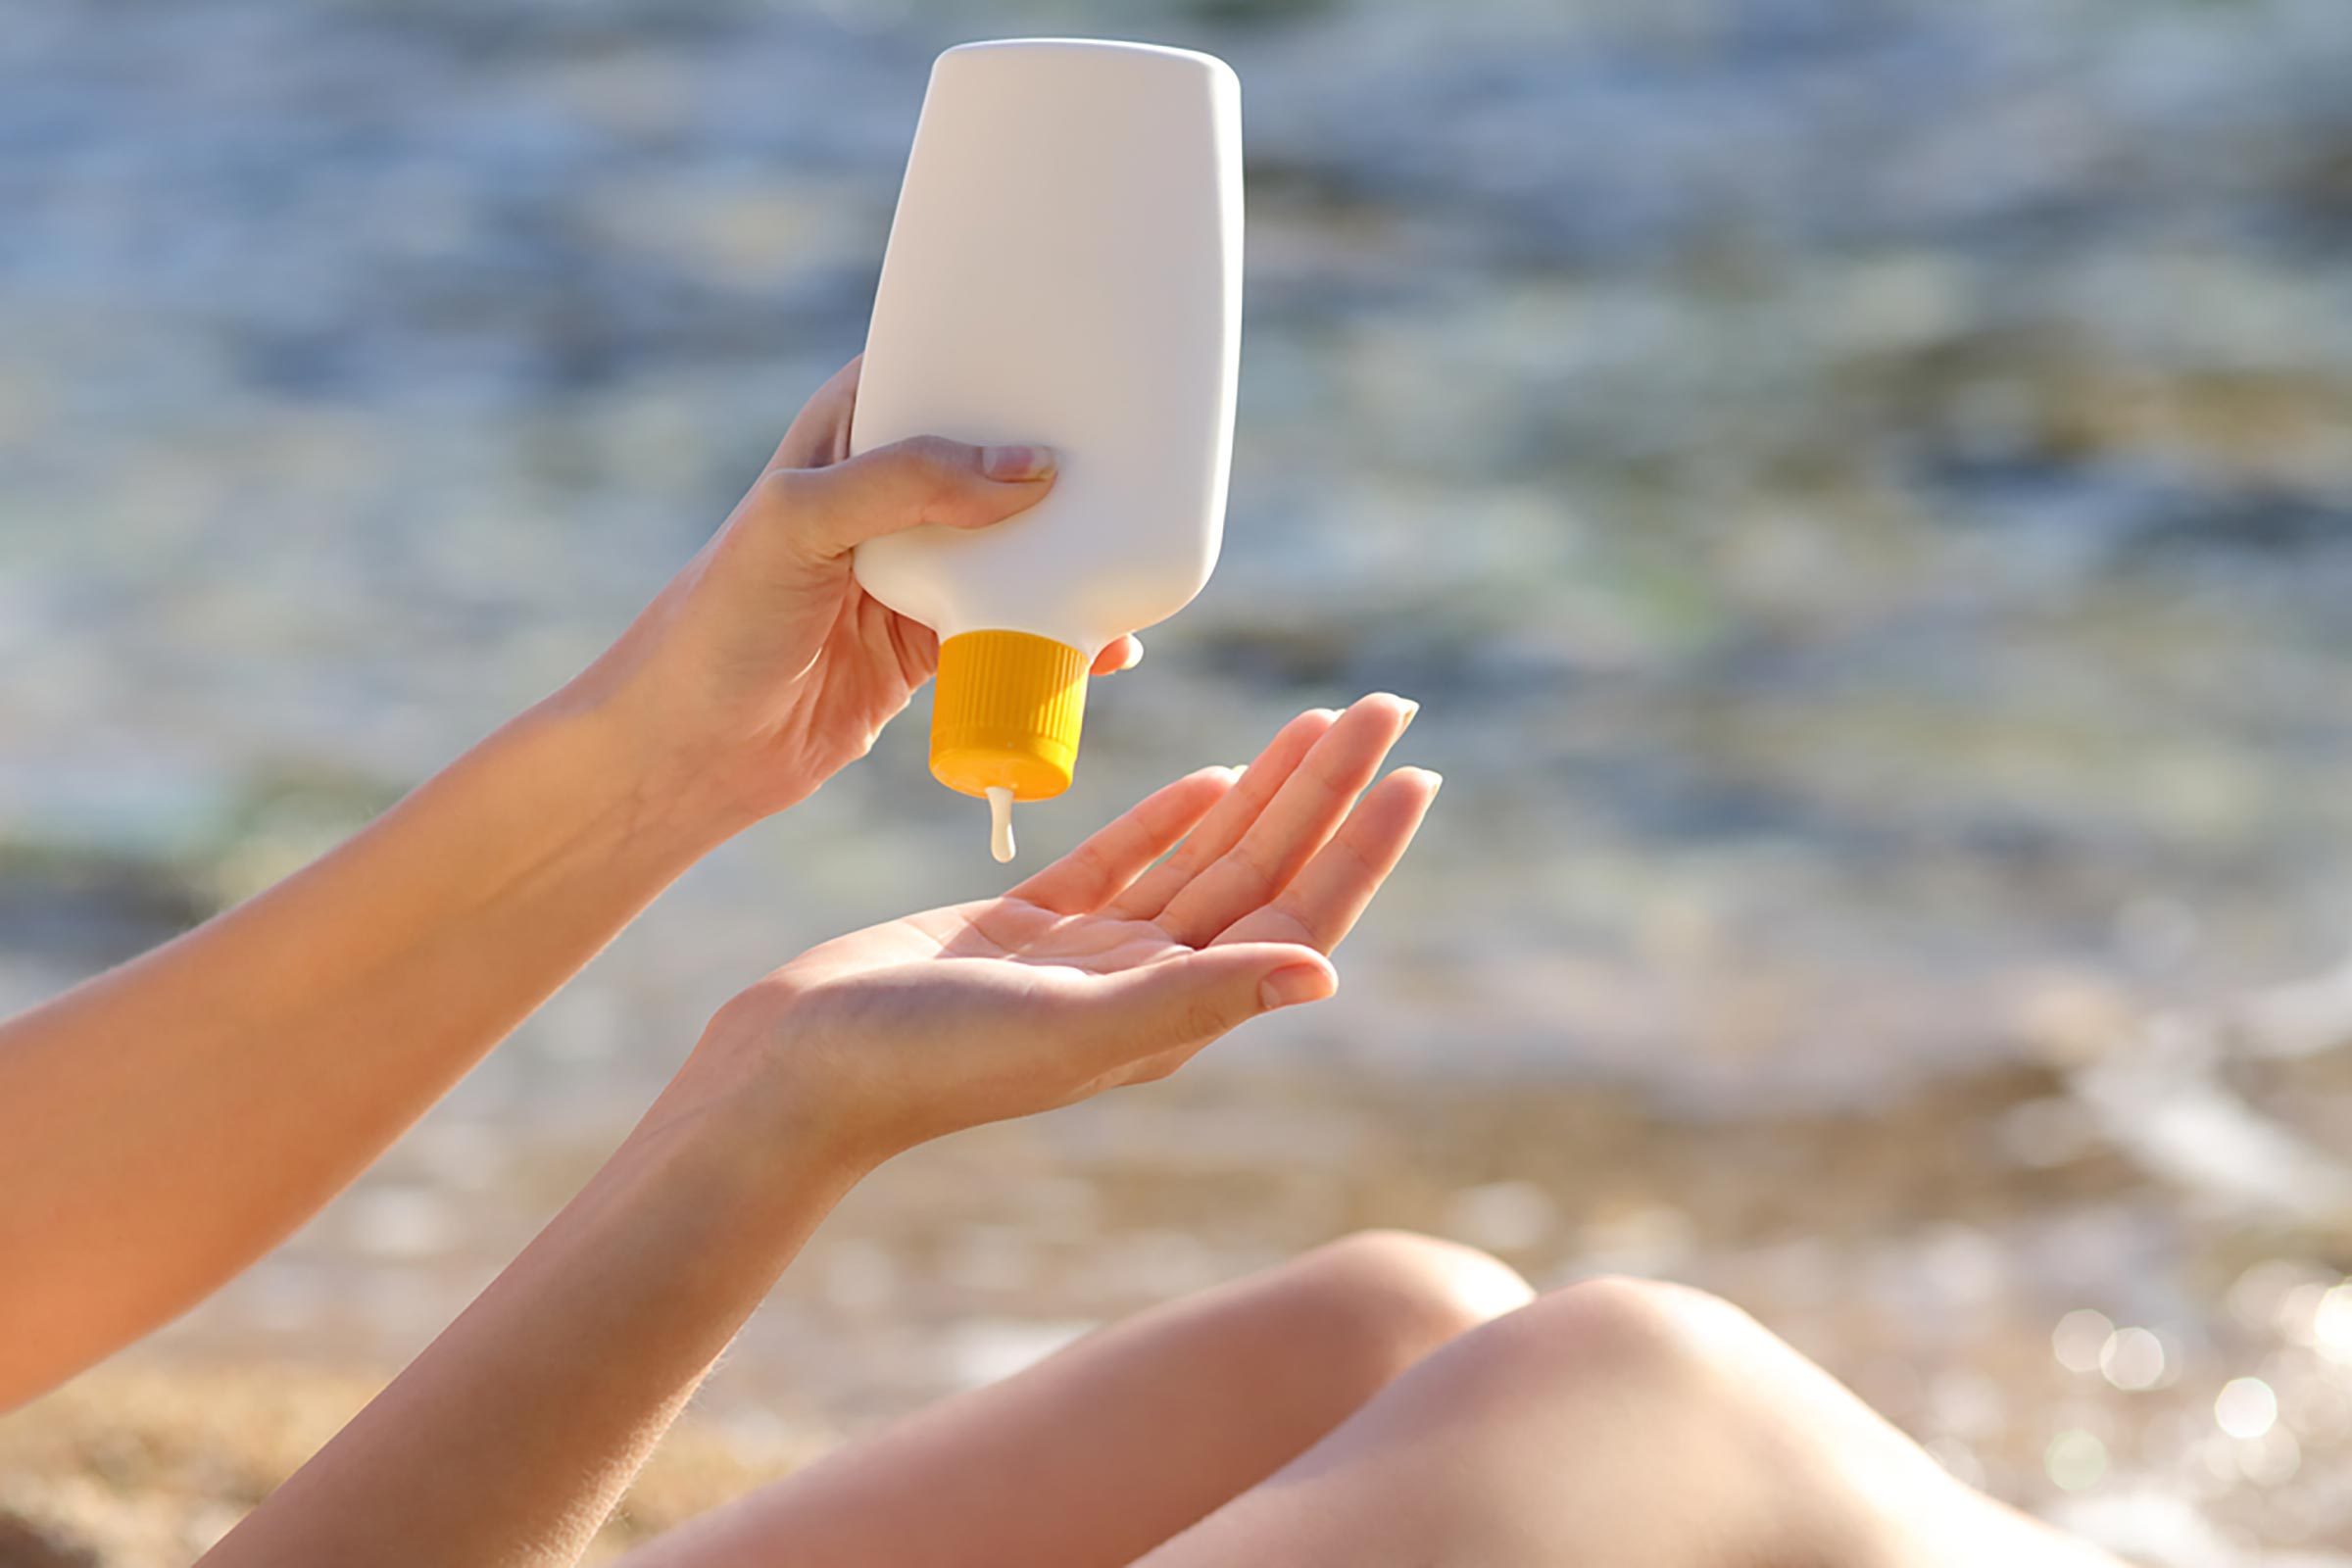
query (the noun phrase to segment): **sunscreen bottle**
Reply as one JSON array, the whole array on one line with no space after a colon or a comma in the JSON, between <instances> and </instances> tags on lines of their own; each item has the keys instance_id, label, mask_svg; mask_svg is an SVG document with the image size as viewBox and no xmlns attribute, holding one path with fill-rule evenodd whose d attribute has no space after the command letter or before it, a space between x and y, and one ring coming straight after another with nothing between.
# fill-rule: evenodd
<instances>
[{"instance_id":1,"label":"sunscreen bottle","mask_svg":"<svg viewBox=\"0 0 2352 1568\"><path fill-rule=\"evenodd\" d=\"M1218 555L1227 488L1239 350L1242 207L1238 78L1206 54L1148 45L1067 38L970 43L940 55L931 74L881 272L851 429L853 454L924 432L979 444L1034 440L1056 453L1054 488L1033 510L977 533L930 525L861 543L854 566L864 589L891 609L930 625L941 638L930 765L945 786L991 802L996 858L1010 858L1009 807L1062 793L1075 766L1090 663L1106 644L1178 612L1204 585Z\"/></svg>"}]
</instances>

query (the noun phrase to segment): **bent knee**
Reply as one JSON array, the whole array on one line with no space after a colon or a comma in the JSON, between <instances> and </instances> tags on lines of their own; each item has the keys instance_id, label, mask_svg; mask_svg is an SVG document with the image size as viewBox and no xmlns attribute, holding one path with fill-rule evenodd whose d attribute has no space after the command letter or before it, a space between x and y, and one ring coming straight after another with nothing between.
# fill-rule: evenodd
<instances>
[{"instance_id":1,"label":"bent knee","mask_svg":"<svg viewBox=\"0 0 2352 1568\"><path fill-rule=\"evenodd\" d=\"M1602 1277L1550 1291L1518 1311L1462 1337L1429 1367L1430 1414L1502 1432L1609 1433L1611 1453L1635 1475L1704 1475L1709 1512L1758 1541L1781 1544L1763 1559L1866 1564L1912 1559L1897 1547L1906 1508L1925 1514L1948 1506L1951 1480L1933 1460L1830 1376L1738 1305L1695 1288L1651 1281Z\"/></svg>"},{"instance_id":2,"label":"bent knee","mask_svg":"<svg viewBox=\"0 0 2352 1568\"><path fill-rule=\"evenodd\" d=\"M1668 1451L1696 1442L1716 1453L1726 1473L1822 1481L1838 1453L1882 1455L1907 1445L1838 1383L1735 1304L1692 1287L1603 1277L1560 1288L1454 1342L1442 1359L1440 1402L1475 1419L1506 1419L1511 1412L1538 1409L1571 1425L1610 1424L1632 1446L1646 1443Z\"/></svg>"},{"instance_id":3,"label":"bent knee","mask_svg":"<svg viewBox=\"0 0 2352 1568\"><path fill-rule=\"evenodd\" d=\"M1737 1306L1696 1289L1642 1280L1601 1278L1558 1288L1461 1338L1447 1352L1447 1380L1459 1399L1516 1402L1534 1399L1563 1409L1635 1399L1654 1422L1722 1421L1779 1348L1767 1331Z\"/></svg>"},{"instance_id":4,"label":"bent knee","mask_svg":"<svg viewBox=\"0 0 2352 1568\"><path fill-rule=\"evenodd\" d=\"M1511 1352L1516 1358L1564 1363L1579 1371L1596 1364L1646 1384L1670 1385L1701 1382L1751 1357L1772 1336L1740 1307L1701 1290L1673 1283L1618 1277L1602 1277L1571 1284L1546 1294L1514 1315Z\"/></svg>"},{"instance_id":5,"label":"bent knee","mask_svg":"<svg viewBox=\"0 0 2352 1568\"><path fill-rule=\"evenodd\" d=\"M1338 1355L1377 1386L1469 1330L1522 1307L1534 1298L1533 1289L1506 1263L1466 1246L1402 1231L1369 1231L1352 1234L1314 1250L1265 1278L1274 1308L1324 1350Z\"/></svg>"}]
</instances>

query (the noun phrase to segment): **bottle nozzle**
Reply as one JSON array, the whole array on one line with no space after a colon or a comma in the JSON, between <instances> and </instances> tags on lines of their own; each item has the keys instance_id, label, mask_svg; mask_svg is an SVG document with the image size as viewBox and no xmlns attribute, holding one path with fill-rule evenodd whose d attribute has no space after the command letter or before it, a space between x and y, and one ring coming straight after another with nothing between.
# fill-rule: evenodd
<instances>
[{"instance_id":1,"label":"bottle nozzle","mask_svg":"<svg viewBox=\"0 0 2352 1568\"><path fill-rule=\"evenodd\" d=\"M1069 787L1077 755L1090 659L1084 650L1048 638L1018 631L989 630L956 634L942 643L932 724L931 767L940 782L961 793L982 798L1002 787L1017 802L1057 796Z\"/></svg>"}]
</instances>

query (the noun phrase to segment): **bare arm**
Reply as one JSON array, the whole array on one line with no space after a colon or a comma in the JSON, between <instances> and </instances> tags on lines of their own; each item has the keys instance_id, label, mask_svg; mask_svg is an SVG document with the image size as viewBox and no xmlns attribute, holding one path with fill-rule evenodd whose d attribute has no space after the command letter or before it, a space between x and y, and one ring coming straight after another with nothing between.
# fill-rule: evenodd
<instances>
[{"instance_id":1,"label":"bare arm","mask_svg":"<svg viewBox=\"0 0 2352 1568\"><path fill-rule=\"evenodd\" d=\"M852 1171L812 1139L752 1159L714 1123L697 1115L676 1121L648 1119L565 1209L407 1372L204 1560L209 1565L386 1564L545 1565L569 1563L582 1549L702 1376L852 1179Z\"/></svg>"},{"instance_id":2,"label":"bare arm","mask_svg":"<svg viewBox=\"0 0 2352 1568\"><path fill-rule=\"evenodd\" d=\"M1434 775L1401 768L1355 802L1409 714L1394 698L1372 698L1335 724L1327 712L1296 720L1241 779L1215 768L1173 784L1005 898L918 915L825 944L788 964L720 1011L678 1077L613 1158L524 1254L382 1396L204 1559L210 1568L442 1563L488 1568L546 1568L573 1561L694 1385L834 1202L862 1172L909 1145L972 1124L1064 1104L1114 1085L1164 1076L1227 1030L1268 1009L1329 996L1335 979L1326 957L1404 851L1437 788Z\"/></svg>"},{"instance_id":3,"label":"bare arm","mask_svg":"<svg viewBox=\"0 0 2352 1568\"><path fill-rule=\"evenodd\" d=\"M284 1236L357 1173L724 829L657 810L630 780L617 730L605 715L551 706L505 728L336 852L243 906L0 1029L0 1406L24 1398L182 1309Z\"/></svg>"},{"instance_id":4,"label":"bare arm","mask_svg":"<svg viewBox=\"0 0 2352 1568\"><path fill-rule=\"evenodd\" d=\"M800 799L863 751L936 662L936 640L860 593L847 554L860 538L925 521L983 527L1032 504L1052 480L1047 454L918 440L844 462L854 368L812 400L737 512L607 655L562 693L504 728L330 856L234 911L0 1028L0 1409L28 1397L190 1305L283 1237L342 1187L694 858L746 825Z\"/></svg>"}]
</instances>

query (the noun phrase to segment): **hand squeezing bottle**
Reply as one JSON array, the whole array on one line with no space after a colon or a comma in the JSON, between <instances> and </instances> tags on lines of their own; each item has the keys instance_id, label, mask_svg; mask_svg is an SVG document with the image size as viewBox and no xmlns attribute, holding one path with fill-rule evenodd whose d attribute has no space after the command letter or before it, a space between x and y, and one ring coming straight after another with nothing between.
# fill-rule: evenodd
<instances>
[{"instance_id":1,"label":"hand squeezing bottle","mask_svg":"<svg viewBox=\"0 0 2352 1568\"><path fill-rule=\"evenodd\" d=\"M964 533L934 524L866 541L855 553L858 579L880 602L936 629L942 643L931 741L931 770L946 786L991 802L997 859L1010 858L1009 806L1061 794L1073 776L1090 663L1106 644L1181 610L1206 581L1218 555L1230 459L1240 331L1241 204L1238 79L1220 60L1188 51L1130 43L1038 38L970 44L943 53L931 74L881 273L852 424L853 453L926 431L973 443L1035 441L1053 446L1059 466L1054 490L1032 510L986 530Z\"/></svg>"}]
</instances>

